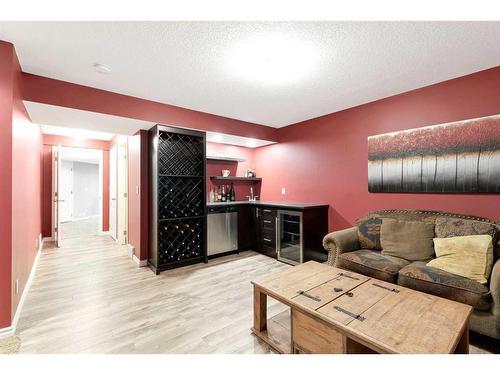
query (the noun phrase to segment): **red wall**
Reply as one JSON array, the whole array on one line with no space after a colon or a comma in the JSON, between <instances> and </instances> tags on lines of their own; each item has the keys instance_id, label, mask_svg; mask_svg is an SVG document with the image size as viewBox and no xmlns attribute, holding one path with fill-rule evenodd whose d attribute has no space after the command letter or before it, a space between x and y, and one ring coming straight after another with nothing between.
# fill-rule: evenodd
<instances>
[{"instance_id":1,"label":"red wall","mask_svg":"<svg viewBox=\"0 0 500 375\"><path fill-rule=\"evenodd\" d=\"M11 306L12 242L12 126L14 93L14 49L11 44L0 41L0 152L0 265L0 328L9 327L11 322Z\"/></svg>"},{"instance_id":2,"label":"red wall","mask_svg":"<svg viewBox=\"0 0 500 375\"><path fill-rule=\"evenodd\" d=\"M58 145L72 147L86 148L103 150L103 190L102 194L103 216L103 221L102 230L105 231L109 230L109 156L110 142L108 141L89 139L81 139L64 136L50 135L43 134L42 169L42 233L43 237L51 237L52 233L51 227L52 225L52 145Z\"/></svg>"},{"instance_id":3,"label":"red wall","mask_svg":"<svg viewBox=\"0 0 500 375\"><path fill-rule=\"evenodd\" d=\"M342 229L351 225L369 210L389 208L415 208L450 211L487 217L500 220L500 195L488 194L416 194L368 193L367 170L367 136L495 114L500 114L500 67L487 70L444 82L286 127L279 130L280 143L256 149L255 156L256 172L263 176L262 193L264 199L314 202L325 202L330 204L329 223L330 230ZM281 187L286 187L288 193L284 196L280 194Z\"/></svg>"},{"instance_id":4,"label":"red wall","mask_svg":"<svg viewBox=\"0 0 500 375\"><path fill-rule=\"evenodd\" d=\"M206 169L207 181L206 179L207 203L211 188L216 189L217 186L221 185L220 181L210 180L210 176L220 176L223 169L227 169L231 172L230 176L244 176L246 169L254 167L254 149L240 146L235 146L215 143L207 142L207 155L226 155L244 158L245 162L240 162L213 160L207 160ZM242 200L247 199L246 196L250 194L250 187L254 187L254 195L260 195L260 183L238 181L234 183L236 200Z\"/></svg>"},{"instance_id":5,"label":"red wall","mask_svg":"<svg viewBox=\"0 0 500 375\"><path fill-rule=\"evenodd\" d=\"M32 123L22 101L19 84L21 73L20 66L16 58L16 76L14 90L13 130L12 179L12 276L11 284L12 296L12 316L14 316L34 263L39 247L39 238L41 231L41 171L42 135L39 125ZM16 280L18 280L18 291L16 294Z\"/></svg>"},{"instance_id":6,"label":"red wall","mask_svg":"<svg viewBox=\"0 0 500 375\"><path fill-rule=\"evenodd\" d=\"M23 105L20 87L21 71L13 45L0 41L0 100L2 104L0 108L0 191L0 260L0 328L10 326L33 265L38 249L38 240L41 229L41 134L39 126L32 124ZM16 279L19 286L16 294Z\"/></svg>"}]
</instances>

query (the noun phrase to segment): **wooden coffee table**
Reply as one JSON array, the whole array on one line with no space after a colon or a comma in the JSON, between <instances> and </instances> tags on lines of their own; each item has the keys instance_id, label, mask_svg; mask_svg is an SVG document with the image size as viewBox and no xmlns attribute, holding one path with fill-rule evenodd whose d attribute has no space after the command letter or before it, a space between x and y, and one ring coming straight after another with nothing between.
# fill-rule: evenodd
<instances>
[{"instance_id":1,"label":"wooden coffee table","mask_svg":"<svg viewBox=\"0 0 500 375\"><path fill-rule=\"evenodd\" d=\"M252 281L254 288L254 324L252 332L280 353L468 353L469 318L473 308L467 305L413 290L319 263L311 261L270 275L258 281ZM291 308L267 320L267 296L275 299Z\"/></svg>"}]
</instances>

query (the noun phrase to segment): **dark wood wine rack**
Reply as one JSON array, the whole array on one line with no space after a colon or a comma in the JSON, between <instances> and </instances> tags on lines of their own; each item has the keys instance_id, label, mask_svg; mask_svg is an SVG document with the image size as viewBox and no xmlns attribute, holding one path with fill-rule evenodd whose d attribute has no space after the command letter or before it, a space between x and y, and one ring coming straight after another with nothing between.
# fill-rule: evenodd
<instances>
[{"instance_id":1,"label":"dark wood wine rack","mask_svg":"<svg viewBox=\"0 0 500 375\"><path fill-rule=\"evenodd\" d=\"M150 194L150 231L149 266L157 274L164 270L174 268L207 260L206 245L206 187L205 183L206 169L205 165L206 147L206 133L157 125L149 130L151 187Z\"/></svg>"}]
</instances>

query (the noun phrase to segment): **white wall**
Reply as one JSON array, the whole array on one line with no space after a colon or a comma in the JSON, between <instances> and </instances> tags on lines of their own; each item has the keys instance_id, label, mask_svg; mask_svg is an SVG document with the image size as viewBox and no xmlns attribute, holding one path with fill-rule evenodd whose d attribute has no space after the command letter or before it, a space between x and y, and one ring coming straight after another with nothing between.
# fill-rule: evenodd
<instances>
[{"instance_id":1,"label":"white wall","mask_svg":"<svg viewBox=\"0 0 500 375\"><path fill-rule=\"evenodd\" d=\"M97 164L83 162L77 161L73 161L73 218L75 219L99 215L99 165Z\"/></svg>"}]
</instances>

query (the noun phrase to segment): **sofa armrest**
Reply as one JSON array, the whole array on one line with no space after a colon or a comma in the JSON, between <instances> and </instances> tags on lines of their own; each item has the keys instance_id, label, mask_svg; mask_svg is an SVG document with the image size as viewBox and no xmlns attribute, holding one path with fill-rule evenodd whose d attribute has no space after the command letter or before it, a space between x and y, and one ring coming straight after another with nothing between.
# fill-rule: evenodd
<instances>
[{"instance_id":1,"label":"sofa armrest","mask_svg":"<svg viewBox=\"0 0 500 375\"><path fill-rule=\"evenodd\" d=\"M328 264L332 266L336 266L338 257L342 253L354 251L359 249L360 247L358 239L357 227L351 227L343 230L332 232L326 235L323 240L323 246L328 252Z\"/></svg>"},{"instance_id":2,"label":"sofa armrest","mask_svg":"<svg viewBox=\"0 0 500 375\"><path fill-rule=\"evenodd\" d=\"M490 292L492 296L492 305L491 312L496 316L500 317L500 259L498 259L493 266L492 271L490 277Z\"/></svg>"}]
</instances>

